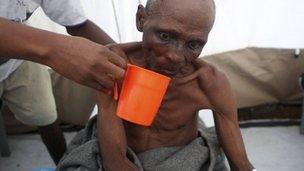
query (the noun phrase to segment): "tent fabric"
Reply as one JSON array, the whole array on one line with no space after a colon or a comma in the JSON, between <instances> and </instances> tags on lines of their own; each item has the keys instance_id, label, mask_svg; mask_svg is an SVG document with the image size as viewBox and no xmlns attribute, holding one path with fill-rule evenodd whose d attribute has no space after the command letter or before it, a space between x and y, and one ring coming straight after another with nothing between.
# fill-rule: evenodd
<instances>
[{"instance_id":1,"label":"tent fabric","mask_svg":"<svg viewBox=\"0 0 304 171\"><path fill-rule=\"evenodd\" d=\"M210 63L211 63L221 70L225 72L229 80L235 95L236 101L239 108L254 106L264 104L283 102L296 100L300 100L302 97L302 92L298 82L300 74L304 72L304 51L296 58L293 49L283 49L261 48L247 48L239 50L222 53L205 57L203 59Z\"/></svg>"},{"instance_id":2,"label":"tent fabric","mask_svg":"<svg viewBox=\"0 0 304 171\"><path fill-rule=\"evenodd\" d=\"M304 48L304 24L302 21L304 17L304 12L303 8L304 4L303 0L250 0L215 0L216 6L216 17L215 24L209 36L208 42L205 47L202 56L250 47L261 47L265 48L269 47L278 48ZM125 42L141 40L141 33L138 32L135 25L135 14L139 3L145 4L147 0L130 0L126 1L116 0L81 0L86 16L104 30L117 42ZM27 24L40 28L66 34L65 29L49 20L40 8L37 12L35 12Z\"/></svg>"}]
</instances>

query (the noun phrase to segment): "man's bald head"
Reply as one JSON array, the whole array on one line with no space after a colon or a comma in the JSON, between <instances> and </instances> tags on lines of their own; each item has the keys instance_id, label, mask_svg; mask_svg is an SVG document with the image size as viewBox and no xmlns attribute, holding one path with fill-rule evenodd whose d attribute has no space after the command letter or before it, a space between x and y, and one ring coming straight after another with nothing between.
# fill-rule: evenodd
<instances>
[{"instance_id":1,"label":"man's bald head","mask_svg":"<svg viewBox=\"0 0 304 171\"><path fill-rule=\"evenodd\" d=\"M194 9L200 8L200 11L201 13L209 16L212 27L215 19L215 4L213 0L148 0L146 4L145 9L147 16L148 16L158 15L165 12L164 10L169 10L164 7L172 8L176 8L178 10L179 7L191 9L192 8L196 8Z\"/></svg>"},{"instance_id":2,"label":"man's bald head","mask_svg":"<svg viewBox=\"0 0 304 171\"><path fill-rule=\"evenodd\" d=\"M161 4L163 1L166 1L164 0L148 0L146 4L146 8L147 12L152 12L156 10L157 10L157 9ZM215 10L215 4L213 0L198 0L201 1L209 1L207 2L211 4L213 9Z\"/></svg>"},{"instance_id":3,"label":"man's bald head","mask_svg":"<svg viewBox=\"0 0 304 171\"><path fill-rule=\"evenodd\" d=\"M143 32L143 51L148 63L149 68L160 73L172 75L179 73L181 69L189 64L199 56L208 39L209 33L213 26L215 15L215 5L213 0L148 0L146 7L139 5L136 17L136 21L137 29L141 32Z\"/></svg>"}]
</instances>

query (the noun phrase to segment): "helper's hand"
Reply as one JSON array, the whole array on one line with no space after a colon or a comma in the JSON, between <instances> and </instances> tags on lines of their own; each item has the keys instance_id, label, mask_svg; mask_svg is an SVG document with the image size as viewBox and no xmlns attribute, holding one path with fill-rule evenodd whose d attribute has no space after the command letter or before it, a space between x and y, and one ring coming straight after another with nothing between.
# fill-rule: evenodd
<instances>
[{"instance_id":1,"label":"helper's hand","mask_svg":"<svg viewBox=\"0 0 304 171\"><path fill-rule=\"evenodd\" d=\"M111 51L106 47L83 38L67 36L29 27L9 21L0 17L0 57L22 59L44 64L49 66L62 75L81 84L100 90L107 90L112 88L114 80L118 80L122 78L125 72L126 62L119 56Z\"/></svg>"},{"instance_id":2,"label":"helper's hand","mask_svg":"<svg viewBox=\"0 0 304 171\"><path fill-rule=\"evenodd\" d=\"M77 37L70 37L62 43L58 43L51 51L47 59L46 64L62 75L81 84L85 85L98 90L104 91L108 91L112 88L114 84L114 80L121 80L123 77L125 72L126 64L125 60L121 57L114 53L107 47L97 44L86 39Z\"/></svg>"}]
</instances>

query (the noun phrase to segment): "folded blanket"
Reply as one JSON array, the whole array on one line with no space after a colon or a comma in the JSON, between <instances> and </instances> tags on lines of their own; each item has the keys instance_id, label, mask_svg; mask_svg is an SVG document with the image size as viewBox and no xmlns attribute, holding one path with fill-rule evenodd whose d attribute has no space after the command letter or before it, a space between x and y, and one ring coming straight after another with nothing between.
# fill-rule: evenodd
<instances>
[{"instance_id":1,"label":"folded blanket","mask_svg":"<svg viewBox=\"0 0 304 171\"><path fill-rule=\"evenodd\" d=\"M202 171L222 171L227 170L223 161L223 154L219 147L214 129L215 128L205 128L199 119L199 130L200 136L187 145L186 146L170 147L164 147L150 150L136 154L128 147L127 154L128 158L136 164L140 170L149 171ZM101 163L101 158L99 150L97 135L97 118L96 116L90 120L85 129L81 130L74 138L68 146L66 153L62 158L57 167L57 170L62 171L100 171L104 170Z\"/></svg>"}]
</instances>

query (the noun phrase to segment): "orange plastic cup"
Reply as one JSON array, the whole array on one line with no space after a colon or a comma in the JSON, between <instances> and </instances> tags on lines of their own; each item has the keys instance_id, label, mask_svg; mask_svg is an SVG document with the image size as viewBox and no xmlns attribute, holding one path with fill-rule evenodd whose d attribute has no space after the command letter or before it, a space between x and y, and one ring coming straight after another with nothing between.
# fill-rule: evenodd
<instances>
[{"instance_id":1,"label":"orange plastic cup","mask_svg":"<svg viewBox=\"0 0 304 171\"><path fill-rule=\"evenodd\" d=\"M133 65L129 64L128 65L126 73L123 83L121 92L119 96L117 111L117 115L121 118L128 121L141 125L146 126L150 126L152 123L161 103L170 81L170 78L152 71Z\"/></svg>"}]
</instances>

